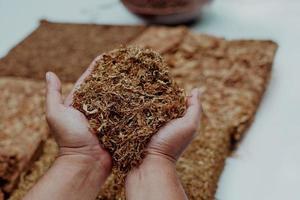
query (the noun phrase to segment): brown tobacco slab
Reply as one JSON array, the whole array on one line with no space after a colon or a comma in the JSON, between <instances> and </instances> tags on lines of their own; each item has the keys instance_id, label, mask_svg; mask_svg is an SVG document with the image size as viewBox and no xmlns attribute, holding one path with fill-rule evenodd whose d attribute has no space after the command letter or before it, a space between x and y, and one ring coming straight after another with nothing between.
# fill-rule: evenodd
<instances>
[{"instance_id":1,"label":"brown tobacco slab","mask_svg":"<svg viewBox=\"0 0 300 200\"><path fill-rule=\"evenodd\" d=\"M87 118L94 133L96 133L102 145L110 152L113 162L114 170L117 174L124 175L141 162L143 156L143 152L151 137L164 125L170 120L181 117L185 110L185 98L183 90L178 87L173 81L168 72L168 67L159 54L150 50L145 50L133 47L118 49L101 55L99 59L94 62L93 69L91 73L74 93L73 106L84 114Z\"/></svg>"},{"instance_id":2,"label":"brown tobacco slab","mask_svg":"<svg viewBox=\"0 0 300 200\"><path fill-rule=\"evenodd\" d=\"M181 43L181 42L188 31L188 29L187 28L182 26L171 28L160 26L156 26L152 27L149 27L138 37L130 43L131 45L136 46L143 48L156 49L154 50L160 53L165 53L172 50Z\"/></svg>"},{"instance_id":3,"label":"brown tobacco slab","mask_svg":"<svg viewBox=\"0 0 300 200\"><path fill-rule=\"evenodd\" d=\"M204 35L188 34L176 52L172 54L165 55L166 59L171 67L171 72L178 83L188 90L193 87L199 87L203 90L202 101L203 110L211 123L216 127L220 127L234 129L234 135L232 135L232 140L239 140L247 126L252 120L265 90L271 73L271 69L277 46L274 42L270 41L239 40L229 41Z\"/></svg>"},{"instance_id":4,"label":"brown tobacco slab","mask_svg":"<svg viewBox=\"0 0 300 200\"><path fill-rule=\"evenodd\" d=\"M16 189L15 189L11 195L10 194L9 200L21 200L30 189L38 180L38 179L42 177L47 170L48 170L52 163L55 159L58 153L58 148L56 143L53 138L48 138L45 143L42 150L42 154L37 161L34 162L31 167L29 171L23 171L20 176L21 177Z\"/></svg>"},{"instance_id":5,"label":"brown tobacco slab","mask_svg":"<svg viewBox=\"0 0 300 200\"><path fill-rule=\"evenodd\" d=\"M43 145L49 134L48 127L45 118L45 86L44 82L31 80L22 78L4 77L0 77L0 106L1 104L0 126L0 188L6 195L10 194L18 183L21 177L21 174L27 171L42 153ZM70 84L66 84L62 90L70 91L71 87Z\"/></svg>"},{"instance_id":6,"label":"brown tobacco slab","mask_svg":"<svg viewBox=\"0 0 300 200\"><path fill-rule=\"evenodd\" d=\"M58 74L62 81L67 82L73 82L78 78L92 60L98 55L104 52L120 47L120 45L125 45L143 31L146 28L142 26L127 26L83 24L54 23L42 20L38 28L24 40L9 52L5 57L0 60L0 75L5 76L14 76L38 79L44 79L44 76L47 71L52 71Z\"/></svg>"},{"instance_id":7,"label":"brown tobacco slab","mask_svg":"<svg viewBox=\"0 0 300 200\"><path fill-rule=\"evenodd\" d=\"M13 189L19 178L21 172L27 169L27 168L40 152L42 145L48 134L48 130L44 118L44 85L36 82L22 79L4 78L0 78L0 103L1 107L0 124L0 185L3 192L8 193L12 192Z\"/></svg>"}]
</instances>

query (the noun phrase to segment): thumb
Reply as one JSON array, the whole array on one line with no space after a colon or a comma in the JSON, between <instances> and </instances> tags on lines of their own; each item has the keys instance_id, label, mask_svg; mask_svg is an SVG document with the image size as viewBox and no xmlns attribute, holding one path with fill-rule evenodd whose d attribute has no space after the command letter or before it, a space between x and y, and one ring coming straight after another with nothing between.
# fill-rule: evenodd
<instances>
[{"instance_id":1,"label":"thumb","mask_svg":"<svg viewBox=\"0 0 300 200\"><path fill-rule=\"evenodd\" d=\"M192 90L190 95L187 99L187 107L188 105L185 115L183 116L183 120L184 120L192 127L198 127L200 122L202 107L201 109L200 99L201 93L198 88L197 90L196 88Z\"/></svg>"},{"instance_id":2,"label":"thumb","mask_svg":"<svg viewBox=\"0 0 300 200\"><path fill-rule=\"evenodd\" d=\"M61 83L58 77L52 72L47 72L46 75L47 88L46 97L46 104L47 116L53 116L54 112L61 106L63 101L62 102L61 87Z\"/></svg>"}]
</instances>

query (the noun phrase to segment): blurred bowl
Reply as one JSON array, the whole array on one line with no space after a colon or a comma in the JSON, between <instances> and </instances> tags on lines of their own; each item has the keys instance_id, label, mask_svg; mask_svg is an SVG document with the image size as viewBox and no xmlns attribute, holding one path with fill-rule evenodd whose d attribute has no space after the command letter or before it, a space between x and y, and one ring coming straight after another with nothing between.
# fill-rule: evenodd
<instances>
[{"instance_id":1,"label":"blurred bowl","mask_svg":"<svg viewBox=\"0 0 300 200\"><path fill-rule=\"evenodd\" d=\"M164 24L168 24L172 25L177 24L187 23L196 19L200 14L201 8L206 4L212 0L121 0L125 7L133 13L145 19L151 23Z\"/></svg>"}]
</instances>

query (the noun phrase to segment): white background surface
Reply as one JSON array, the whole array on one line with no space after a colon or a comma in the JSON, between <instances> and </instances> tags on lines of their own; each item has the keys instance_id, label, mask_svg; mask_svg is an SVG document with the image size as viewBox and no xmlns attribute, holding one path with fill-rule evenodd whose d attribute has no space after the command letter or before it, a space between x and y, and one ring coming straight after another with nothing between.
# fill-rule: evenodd
<instances>
[{"instance_id":1,"label":"white background surface","mask_svg":"<svg viewBox=\"0 0 300 200\"><path fill-rule=\"evenodd\" d=\"M202 20L192 27L196 31L208 33L232 39L243 38L274 39L279 45L279 50L276 57L272 79L255 120L234 157L229 158L219 184L219 188L216 196L218 200L296 200L300 199L300 119L299 115L300 109L300 67L298 61L300 57L300 0L216 0L205 9L202 16ZM107 23L118 24L130 24L143 23L139 19L132 15L116 0L0 0L0 57L4 56L10 49L38 26L39 19L44 18L54 21Z\"/></svg>"}]
</instances>

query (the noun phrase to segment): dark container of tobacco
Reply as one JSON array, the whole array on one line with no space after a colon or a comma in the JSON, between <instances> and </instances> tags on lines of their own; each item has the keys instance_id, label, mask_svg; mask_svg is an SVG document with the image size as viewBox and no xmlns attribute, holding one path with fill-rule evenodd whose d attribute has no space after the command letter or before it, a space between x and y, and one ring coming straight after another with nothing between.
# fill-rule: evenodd
<instances>
[{"instance_id":1,"label":"dark container of tobacco","mask_svg":"<svg viewBox=\"0 0 300 200\"><path fill-rule=\"evenodd\" d=\"M201 8L212 0L121 0L127 9L133 13L149 22L149 23L173 25L187 23L194 21L200 14Z\"/></svg>"}]
</instances>

